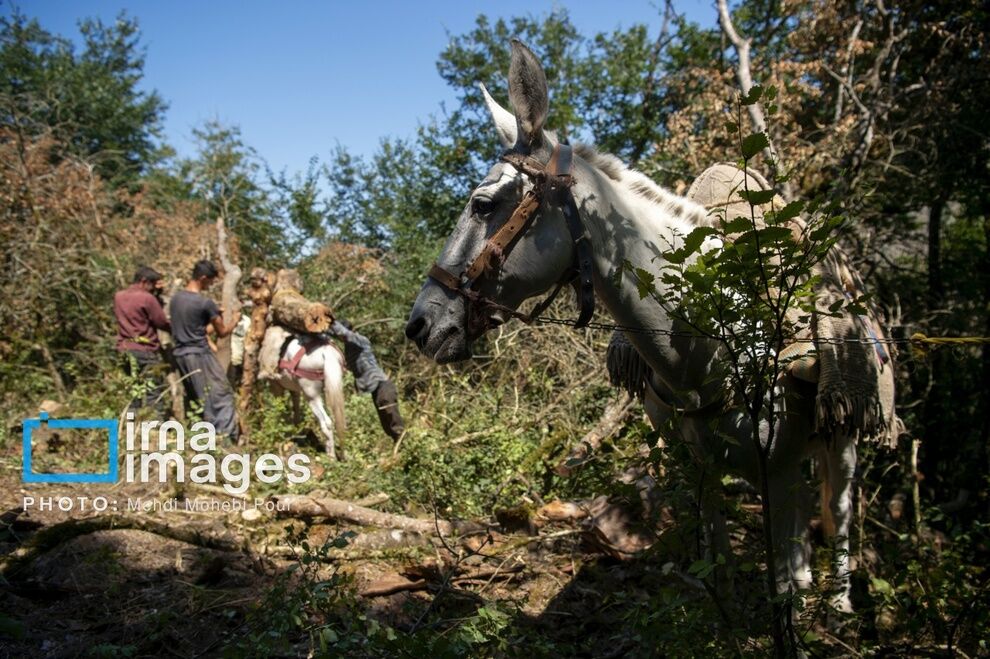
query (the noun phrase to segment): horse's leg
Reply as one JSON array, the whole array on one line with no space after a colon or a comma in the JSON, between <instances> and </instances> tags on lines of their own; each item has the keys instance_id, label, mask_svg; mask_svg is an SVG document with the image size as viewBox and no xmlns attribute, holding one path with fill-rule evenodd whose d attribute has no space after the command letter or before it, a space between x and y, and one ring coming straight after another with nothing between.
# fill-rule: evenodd
<instances>
[{"instance_id":1,"label":"horse's leg","mask_svg":"<svg viewBox=\"0 0 990 659\"><path fill-rule=\"evenodd\" d=\"M301 402L299 392L290 390L289 393L291 404L291 408L292 422L295 424L299 424L302 420Z\"/></svg>"},{"instance_id":2,"label":"horse's leg","mask_svg":"<svg viewBox=\"0 0 990 659\"><path fill-rule=\"evenodd\" d=\"M776 575L778 592L785 593L790 588L797 590L809 588L812 584L810 564L810 547L807 535L810 504L810 491L801 469L801 461L795 460L784 464L773 465L768 476L768 486L770 498L771 527L775 551Z\"/></svg>"},{"instance_id":3,"label":"horse's leg","mask_svg":"<svg viewBox=\"0 0 990 659\"><path fill-rule=\"evenodd\" d=\"M317 418L321 430L325 438L326 453L333 460L337 460L333 426L333 422L326 410L323 401L323 394L321 384L315 381L300 382L302 391L312 412Z\"/></svg>"},{"instance_id":4,"label":"horse's leg","mask_svg":"<svg viewBox=\"0 0 990 659\"><path fill-rule=\"evenodd\" d=\"M732 552L724 508L725 503L720 476L722 471L716 470L715 465L708 463L702 467L701 492L701 508L707 544L711 555L710 559L716 566L713 572L715 579L715 590L721 602L727 606L735 601L731 576L734 570L734 556Z\"/></svg>"},{"instance_id":5,"label":"horse's leg","mask_svg":"<svg viewBox=\"0 0 990 659\"><path fill-rule=\"evenodd\" d=\"M835 585L838 591L831 601L833 605L838 611L851 612L849 554L850 546L849 537L853 508L853 484L857 459L856 439L845 437L836 437L825 453L827 486L830 494L829 509L834 525L834 536L833 540L834 554L833 566Z\"/></svg>"}]
</instances>

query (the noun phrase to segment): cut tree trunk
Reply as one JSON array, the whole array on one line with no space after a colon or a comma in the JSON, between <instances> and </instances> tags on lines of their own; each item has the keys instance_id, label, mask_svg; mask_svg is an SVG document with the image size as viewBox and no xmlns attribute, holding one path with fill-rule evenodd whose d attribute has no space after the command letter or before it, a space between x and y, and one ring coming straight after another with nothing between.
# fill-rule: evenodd
<instances>
[{"instance_id":1,"label":"cut tree trunk","mask_svg":"<svg viewBox=\"0 0 990 659\"><path fill-rule=\"evenodd\" d=\"M278 272L275 292L271 304L271 314L273 322L296 332L311 333L318 333L328 331L333 321L332 311L327 305L307 300L300 291L301 284L297 272L290 270L283 270Z\"/></svg>"}]
</instances>

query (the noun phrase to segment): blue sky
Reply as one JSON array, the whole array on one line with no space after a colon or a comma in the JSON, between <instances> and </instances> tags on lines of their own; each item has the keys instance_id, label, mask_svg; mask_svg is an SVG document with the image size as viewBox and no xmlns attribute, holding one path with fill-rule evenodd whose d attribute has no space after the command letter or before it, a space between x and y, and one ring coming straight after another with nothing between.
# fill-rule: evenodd
<instances>
[{"instance_id":1,"label":"blue sky","mask_svg":"<svg viewBox=\"0 0 990 659\"><path fill-rule=\"evenodd\" d=\"M138 19L147 53L144 87L157 90L169 104L164 124L166 140L183 155L192 155L191 129L214 117L240 127L245 142L256 149L274 170L303 171L312 155L325 160L338 143L357 155L371 155L383 137L412 138L418 124L441 111L441 103L453 104L453 96L438 74L434 63L450 37L469 31L480 12L493 17L543 16L557 7L566 7L576 28L585 35L646 22L655 35L661 25L659 2L648 0L600 0L589 2L554 2L550 0L503 0L499 3L446 0L442 2L353 1L164 0L31 0L17 3L24 14L37 18L47 30L76 39L78 19L94 16L110 23L122 9ZM716 17L713 0L675 0L675 8L699 24L714 25ZM2 0L0 11L10 13L10 3Z\"/></svg>"}]
</instances>

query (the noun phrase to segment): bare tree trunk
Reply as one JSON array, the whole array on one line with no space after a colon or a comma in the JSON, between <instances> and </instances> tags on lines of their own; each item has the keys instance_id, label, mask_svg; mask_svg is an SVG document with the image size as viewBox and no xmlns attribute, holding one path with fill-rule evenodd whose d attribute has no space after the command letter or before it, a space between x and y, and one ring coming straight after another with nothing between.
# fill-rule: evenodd
<instances>
[{"instance_id":1,"label":"bare tree trunk","mask_svg":"<svg viewBox=\"0 0 990 659\"><path fill-rule=\"evenodd\" d=\"M240 317L240 302L237 295L237 287L242 274L239 266L230 260L227 245L227 237L223 217L219 216L217 220L218 255L224 270L221 297L224 324L229 327L237 322ZM217 357L222 368L226 370L230 364L231 356L231 337L227 336L217 341L218 350Z\"/></svg>"},{"instance_id":2,"label":"bare tree trunk","mask_svg":"<svg viewBox=\"0 0 990 659\"><path fill-rule=\"evenodd\" d=\"M729 39L737 53L738 61L736 67L736 75L740 90L743 95L748 95L754 85L751 70L750 40L741 36L734 27L727 4L727 0L718 0L717 4L719 15L720 26L723 33ZM758 102L746 106L754 132L766 134L769 146L762 151L767 164L776 169L776 163L780 157L767 130L767 123L762 107ZM779 192L786 202L793 201L794 196L793 188L788 180L779 186Z\"/></svg>"}]
</instances>

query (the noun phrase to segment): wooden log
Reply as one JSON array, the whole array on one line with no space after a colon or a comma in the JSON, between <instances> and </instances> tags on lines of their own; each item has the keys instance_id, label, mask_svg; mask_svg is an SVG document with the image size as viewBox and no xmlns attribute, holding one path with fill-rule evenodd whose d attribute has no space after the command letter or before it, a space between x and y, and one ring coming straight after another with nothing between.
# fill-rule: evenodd
<instances>
[{"instance_id":1,"label":"wooden log","mask_svg":"<svg viewBox=\"0 0 990 659\"><path fill-rule=\"evenodd\" d=\"M296 517L324 517L343 521L363 526L402 530L432 536L439 532L444 535L451 535L480 530L480 525L468 522L454 522L445 520L419 519L374 510L347 501L328 498L318 498L302 495L274 495L272 500L281 514Z\"/></svg>"},{"instance_id":2,"label":"wooden log","mask_svg":"<svg viewBox=\"0 0 990 659\"><path fill-rule=\"evenodd\" d=\"M238 402L242 427L242 438L247 435L244 425L246 413L250 405L259 370L259 352L268 323L268 318L275 281L275 275L261 268L254 268L251 273L247 294L253 305L251 313L251 324L244 340L243 371L241 381Z\"/></svg>"},{"instance_id":3,"label":"wooden log","mask_svg":"<svg viewBox=\"0 0 990 659\"><path fill-rule=\"evenodd\" d=\"M295 270L280 270L276 278L276 285L271 304L271 316L273 322L296 332L311 333L326 332L333 321L332 311L327 305L307 300L301 293L301 280Z\"/></svg>"},{"instance_id":4,"label":"wooden log","mask_svg":"<svg viewBox=\"0 0 990 659\"><path fill-rule=\"evenodd\" d=\"M587 505L573 502L567 502L558 500L554 500L538 509L536 513L537 520L555 522L572 521L585 519L588 515Z\"/></svg>"}]
</instances>

